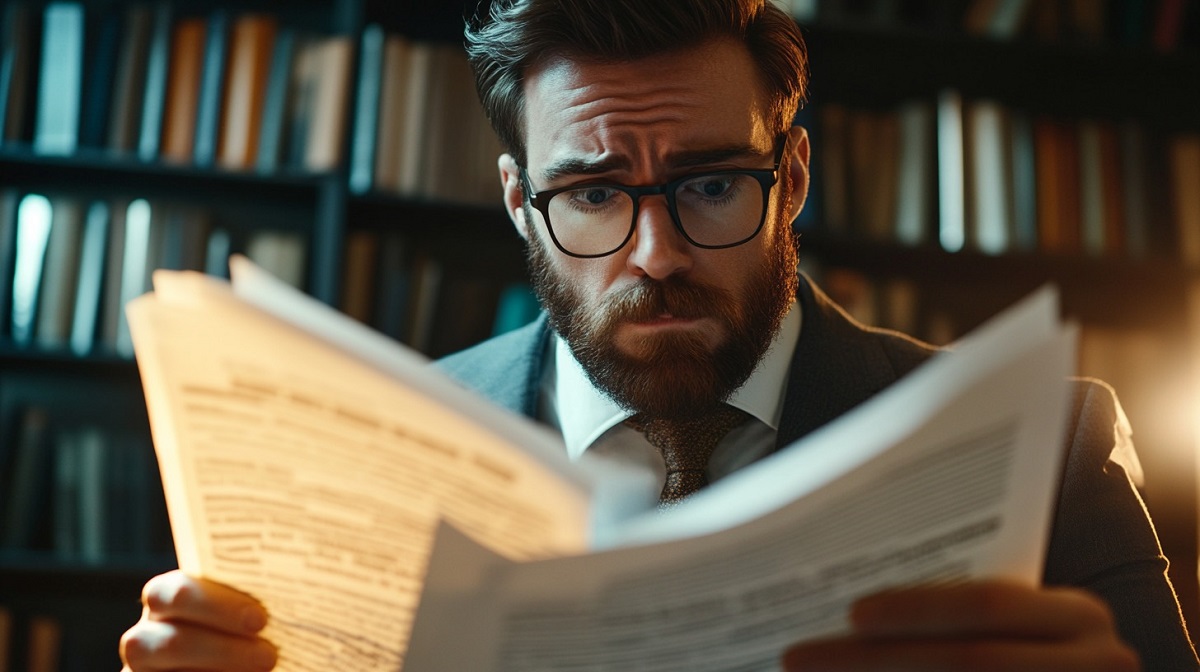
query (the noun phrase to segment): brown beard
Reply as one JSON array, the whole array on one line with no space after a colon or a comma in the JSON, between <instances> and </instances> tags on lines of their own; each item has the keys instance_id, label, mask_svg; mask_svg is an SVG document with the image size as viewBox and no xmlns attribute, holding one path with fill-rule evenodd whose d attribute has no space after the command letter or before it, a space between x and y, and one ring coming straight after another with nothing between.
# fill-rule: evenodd
<instances>
[{"instance_id":1,"label":"brown beard","mask_svg":"<svg viewBox=\"0 0 1200 672\"><path fill-rule=\"evenodd\" d=\"M763 265L746 271L750 277L739 297L720 288L674 276L662 281L646 279L605 299L601 305L591 310L576 285L553 268L545 243L533 232L526 246L527 260L535 291L549 316L551 326L562 336L594 385L618 404L633 412L666 419L695 418L728 399L749 377L772 342L794 296L797 282L797 241L795 235L778 235ZM721 324L727 337L713 349L696 335L683 333L659 334L645 341L637 357L623 352L615 344L615 333L621 324L650 320L665 313L682 318L710 317ZM526 206L527 221L533 221L531 208ZM791 231L784 221L776 231Z\"/></svg>"}]
</instances>

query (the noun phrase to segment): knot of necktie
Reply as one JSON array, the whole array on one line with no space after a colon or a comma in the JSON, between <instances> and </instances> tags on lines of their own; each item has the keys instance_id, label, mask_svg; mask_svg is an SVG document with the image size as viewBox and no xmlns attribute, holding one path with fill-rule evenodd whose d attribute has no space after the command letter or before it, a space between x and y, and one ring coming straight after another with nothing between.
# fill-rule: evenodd
<instances>
[{"instance_id":1,"label":"knot of necktie","mask_svg":"<svg viewBox=\"0 0 1200 672\"><path fill-rule=\"evenodd\" d=\"M627 420L626 424L643 434L651 445L660 451L666 466L666 480L660 498L662 505L674 504L708 484L706 468L716 446L731 430L745 422L750 415L725 403L711 412L696 418L685 420L667 420L635 415Z\"/></svg>"}]
</instances>

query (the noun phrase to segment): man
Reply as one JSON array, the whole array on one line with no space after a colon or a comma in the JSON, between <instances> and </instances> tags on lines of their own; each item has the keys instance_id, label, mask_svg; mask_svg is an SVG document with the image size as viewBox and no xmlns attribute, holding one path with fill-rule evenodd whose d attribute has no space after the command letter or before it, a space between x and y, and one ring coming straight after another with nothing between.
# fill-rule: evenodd
<instances>
[{"instance_id":1,"label":"man","mask_svg":"<svg viewBox=\"0 0 1200 672\"><path fill-rule=\"evenodd\" d=\"M917 366L931 351L911 339L854 325L796 270L797 248L789 225L803 206L808 184L809 144L804 129L790 125L805 86L806 58L802 39L791 19L760 0L521 0L495 3L491 21L467 31L483 103L509 152L499 159L506 210L527 244L533 279L548 316L533 325L443 361L444 369L502 404L559 427L572 454L594 449L658 473L668 503L827 422ZM1078 396L1068 464L1046 568L1046 589L995 582L890 591L859 602L854 609L852 634L779 652L787 670L1197 670L1152 528L1122 468L1108 458L1117 443L1115 401L1102 386L1084 384ZM128 670L269 670L275 652L257 636L267 617L256 603L236 590L173 573L152 580L144 590L145 616L121 641ZM733 416L710 456L676 452L663 437L674 432L709 434L708 419Z\"/></svg>"}]
</instances>

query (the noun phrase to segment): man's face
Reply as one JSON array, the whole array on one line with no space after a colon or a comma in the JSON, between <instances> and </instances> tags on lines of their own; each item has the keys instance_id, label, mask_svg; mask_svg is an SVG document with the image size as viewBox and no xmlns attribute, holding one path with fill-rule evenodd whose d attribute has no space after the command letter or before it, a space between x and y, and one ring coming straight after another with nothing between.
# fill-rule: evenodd
<instances>
[{"instance_id":1,"label":"man's face","mask_svg":"<svg viewBox=\"0 0 1200 672\"><path fill-rule=\"evenodd\" d=\"M716 250L693 247L673 225L663 195L642 198L632 240L611 256L593 259L572 258L553 247L540 214L524 205L511 158L500 158L510 215L527 241L534 284L556 328L597 385L626 408L664 418L700 414L726 398L746 380L772 339L794 293L796 254L790 223L801 206L807 185L807 140L801 129L794 129L770 203L763 229L756 238L738 247ZM555 59L529 73L525 84L527 169L533 191L598 182L646 186L693 173L727 169L770 168L776 140L768 121L765 95L747 50L734 42L716 41L701 48L617 64L583 64Z\"/></svg>"}]
</instances>

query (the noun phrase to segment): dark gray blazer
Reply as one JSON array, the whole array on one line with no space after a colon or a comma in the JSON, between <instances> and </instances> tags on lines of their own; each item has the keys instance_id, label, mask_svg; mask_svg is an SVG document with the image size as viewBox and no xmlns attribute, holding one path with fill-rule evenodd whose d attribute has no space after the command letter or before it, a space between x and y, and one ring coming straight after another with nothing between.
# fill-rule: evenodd
<instances>
[{"instance_id":1,"label":"dark gray blazer","mask_svg":"<svg viewBox=\"0 0 1200 672\"><path fill-rule=\"evenodd\" d=\"M1045 584L1080 586L1099 594L1113 608L1122 637L1139 651L1146 671L1200 670L1166 572L1167 563L1141 501L1122 467L1109 459L1114 447L1117 406L1109 388L1082 380L1077 384L1067 460L1044 572ZM802 276L797 299L803 312L803 327L793 358L776 445L783 446L820 427L897 380L933 354L933 348L897 333L864 327L854 322L808 279ZM534 323L438 361L446 372L510 410L535 418L538 409L543 357L551 332L544 315Z\"/></svg>"}]
</instances>

